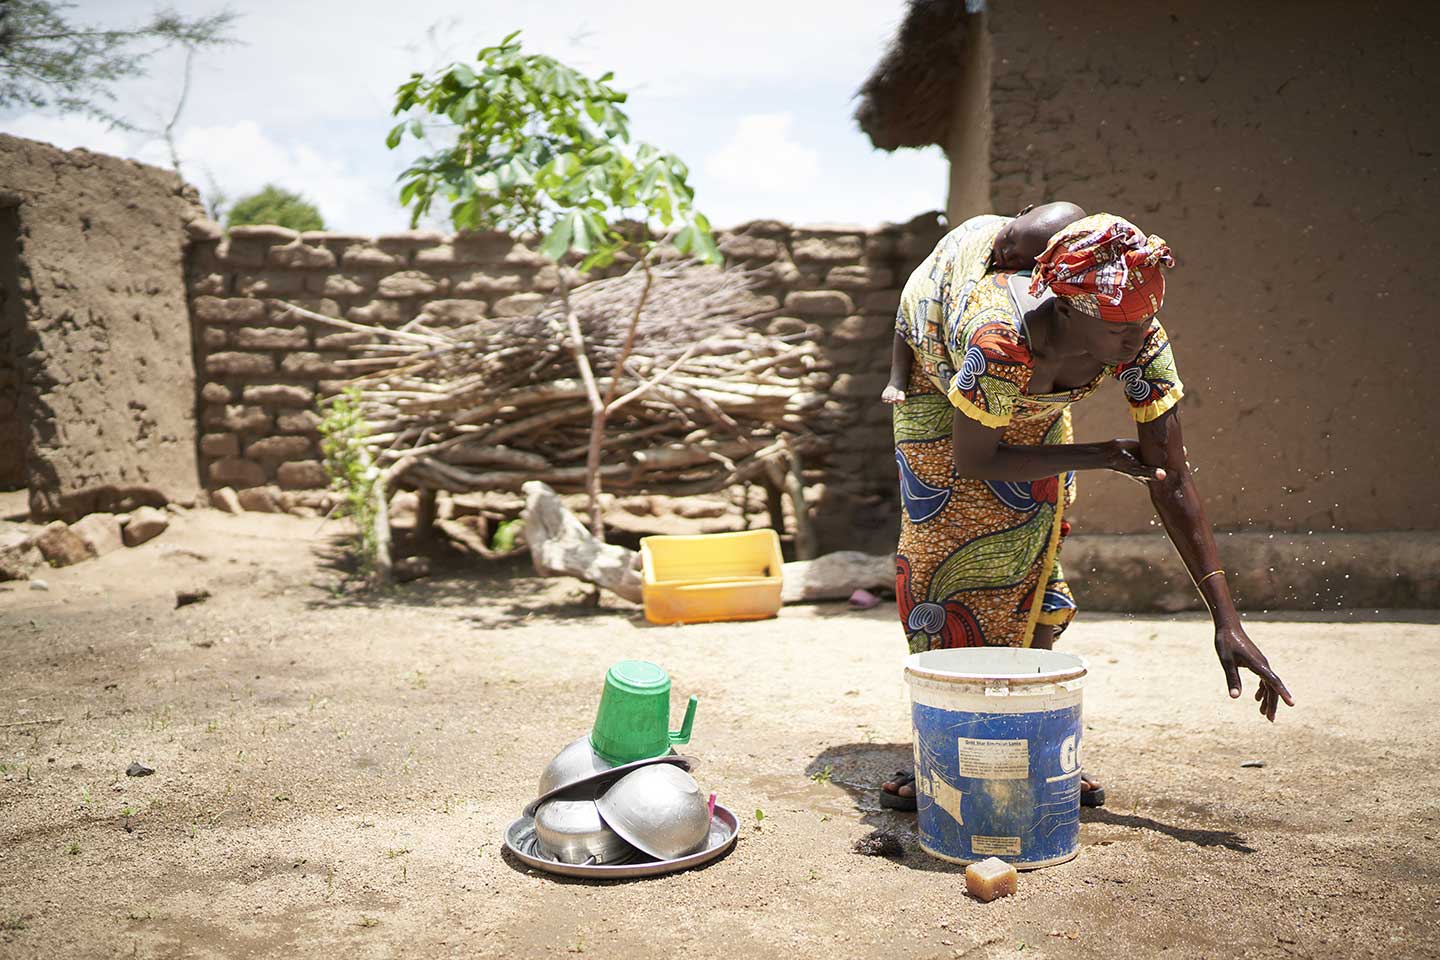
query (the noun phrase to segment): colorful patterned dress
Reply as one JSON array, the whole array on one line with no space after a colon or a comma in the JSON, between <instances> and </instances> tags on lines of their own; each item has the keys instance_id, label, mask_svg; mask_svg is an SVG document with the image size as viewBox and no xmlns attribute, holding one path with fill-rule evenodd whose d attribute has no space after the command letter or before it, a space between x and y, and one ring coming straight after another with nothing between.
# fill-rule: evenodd
<instances>
[{"instance_id":1,"label":"colorful patterned dress","mask_svg":"<svg viewBox=\"0 0 1440 960\"><path fill-rule=\"evenodd\" d=\"M1064 630L1077 608L1059 561L1063 512L1076 496L1074 472L1031 482L970 480L954 476L951 418L956 410L987 426L1002 429L1001 442L1022 445L1072 443L1070 405L1092 394L1107 375L1119 379L1137 422L1154 420L1180 400L1183 390L1164 328L1154 319L1135 361L1104 369L1092 382L1076 389L1037 395L1025 393L1034 365L1017 308L1007 288L1008 272L986 272L991 245L1007 218L986 215L969 220L946 236L905 285L896 326L916 355L904 402L895 408L893 422L902 504L902 527L897 553L897 602L911 651L961 646L1029 646L1039 622Z\"/></svg>"}]
</instances>

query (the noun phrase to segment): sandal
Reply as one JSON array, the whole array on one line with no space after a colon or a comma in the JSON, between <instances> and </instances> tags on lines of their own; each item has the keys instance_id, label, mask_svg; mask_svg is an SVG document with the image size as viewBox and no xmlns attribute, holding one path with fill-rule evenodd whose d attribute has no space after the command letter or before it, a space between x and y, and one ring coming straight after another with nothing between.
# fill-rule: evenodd
<instances>
[{"instance_id":1,"label":"sandal","mask_svg":"<svg viewBox=\"0 0 1440 960\"><path fill-rule=\"evenodd\" d=\"M1080 806L1095 807L1104 807L1106 796L1104 787L1097 785L1082 769L1081 776L1082 783L1088 782L1094 785L1091 790L1085 790L1082 785L1080 796Z\"/></svg>"},{"instance_id":2,"label":"sandal","mask_svg":"<svg viewBox=\"0 0 1440 960\"><path fill-rule=\"evenodd\" d=\"M879 802L882 807L899 811L915 812L918 804L916 796L905 796L885 790L882 785L879 795ZM914 788L915 780L913 773L902 770L897 770L888 782L894 783L897 791L907 786Z\"/></svg>"}]
</instances>

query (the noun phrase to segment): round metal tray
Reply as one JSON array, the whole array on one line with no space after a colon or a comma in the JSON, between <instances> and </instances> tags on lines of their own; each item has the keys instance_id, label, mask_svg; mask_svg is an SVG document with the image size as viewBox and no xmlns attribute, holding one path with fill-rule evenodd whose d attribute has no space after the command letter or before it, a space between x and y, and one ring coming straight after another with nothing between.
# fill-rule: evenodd
<instances>
[{"instance_id":1,"label":"round metal tray","mask_svg":"<svg viewBox=\"0 0 1440 960\"><path fill-rule=\"evenodd\" d=\"M658 763L667 763L679 766L688 772L699 766L696 758L673 754L636 761L593 774L542 795L531 801L523 810L524 817L533 817L540 804L552 798L563 797L570 799L596 799L613 783L634 770L647 765Z\"/></svg>"},{"instance_id":2,"label":"round metal tray","mask_svg":"<svg viewBox=\"0 0 1440 960\"><path fill-rule=\"evenodd\" d=\"M549 859L540 851L536 842L533 818L525 815L511 823L505 833L505 846L520 860L531 867L554 874L593 880L619 880L654 876L691 869L721 858L733 848L738 835L738 821L734 813L722 805L716 804L705 847L696 853L672 860L654 860L640 853L626 862L600 865L569 864Z\"/></svg>"}]
</instances>

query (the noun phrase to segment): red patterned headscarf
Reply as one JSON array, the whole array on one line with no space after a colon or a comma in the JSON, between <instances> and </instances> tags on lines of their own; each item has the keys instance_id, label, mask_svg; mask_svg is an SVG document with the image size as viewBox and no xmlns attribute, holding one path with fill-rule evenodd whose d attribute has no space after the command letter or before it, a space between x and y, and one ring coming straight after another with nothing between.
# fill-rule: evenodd
<instances>
[{"instance_id":1,"label":"red patterned headscarf","mask_svg":"<svg viewBox=\"0 0 1440 960\"><path fill-rule=\"evenodd\" d=\"M1037 258L1030 293L1038 297L1047 287L1083 312L1111 322L1134 323L1150 320L1160 309L1164 299L1165 281L1161 268L1175 265L1170 249L1160 236L1146 235L1130 222L1117 216L1101 213L1080 219L1053 235L1046 250Z\"/></svg>"}]
</instances>

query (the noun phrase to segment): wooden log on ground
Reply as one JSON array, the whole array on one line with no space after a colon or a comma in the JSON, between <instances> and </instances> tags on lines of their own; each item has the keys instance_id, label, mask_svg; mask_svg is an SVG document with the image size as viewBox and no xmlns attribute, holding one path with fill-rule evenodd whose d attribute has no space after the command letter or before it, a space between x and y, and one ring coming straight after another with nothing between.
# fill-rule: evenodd
<instances>
[{"instance_id":1,"label":"wooden log on ground","mask_svg":"<svg viewBox=\"0 0 1440 960\"><path fill-rule=\"evenodd\" d=\"M530 480L522 486L526 497L525 522L525 537L536 571L542 576L570 576L601 587L633 602L642 602L641 578L638 553L619 546L607 544L596 538L580 520L564 506L558 494L548 484Z\"/></svg>"},{"instance_id":2,"label":"wooden log on ground","mask_svg":"<svg viewBox=\"0 0 1440 960\"><path fill-rule=\"evenodd\" d=\"M437 511L437 491L433 488L422 486L417 492L417 505L414 535L418 542L428 542L432 537Z\"/></svg>"},{"instance_id":3,"label":"wooden log on ground","mask_svg":"<svg viewBox=\"0 0 1440 960\"><path fill-rule=\"evenodd\" d=\"M375 553L371 575L372 586L388 587L394 583L394 566L391 553L392 537L389 515L389 500L400 477L414 465L414 459L408 457L386 469L379 470L373 489L376 510L373 529ZM366 459L365 466L367 470L375 469Z\"/></svg>"},{"instance_id":4,"label":"wooden log on ground","mask_svg":"<svg viewBox=\"0 0 1440 960\"><path fill-rule=\"evenodd\" d=\"M894 555L877 556L854 551L842 551L823 555L809 561L796 561L784 564L783 572L782 603L793 603L848 599L856 589L894 589L896 572Z\"/></svg>"}]
</instances>

